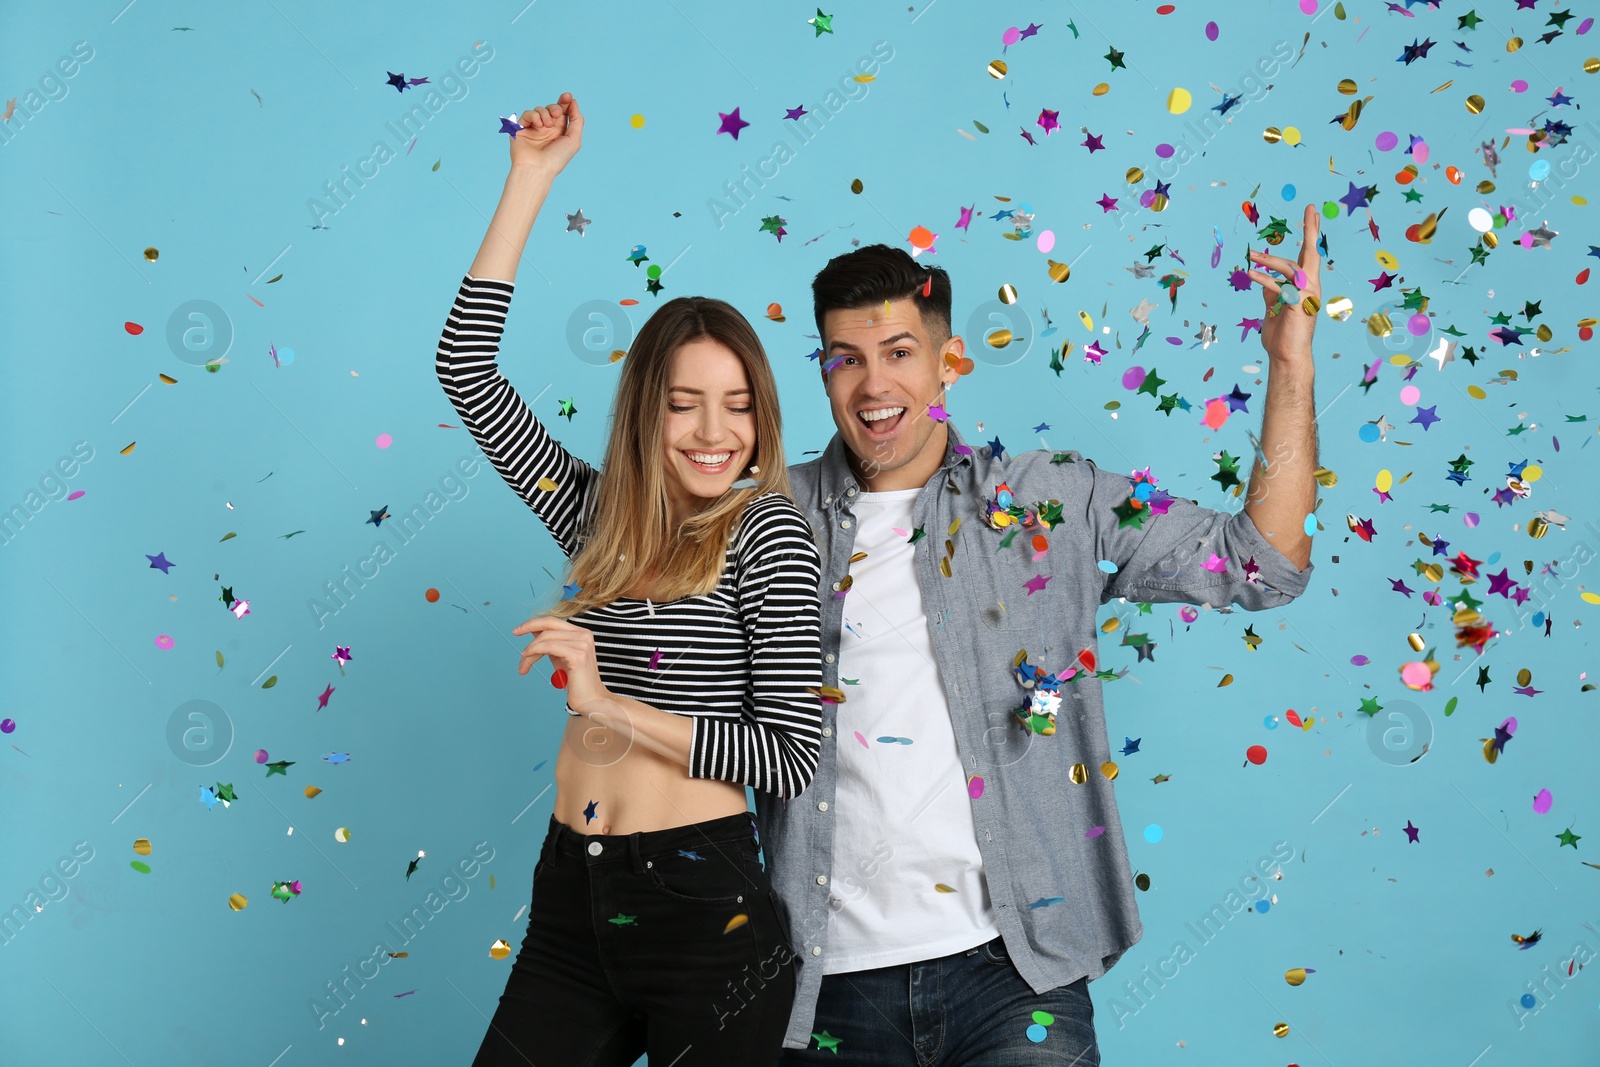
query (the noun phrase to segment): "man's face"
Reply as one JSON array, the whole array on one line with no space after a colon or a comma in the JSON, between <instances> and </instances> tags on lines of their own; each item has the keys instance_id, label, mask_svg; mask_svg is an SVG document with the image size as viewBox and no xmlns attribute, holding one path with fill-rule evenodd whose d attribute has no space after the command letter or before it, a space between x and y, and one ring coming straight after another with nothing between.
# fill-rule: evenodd
<instances>
[{"instance_id":1,"label":"man's face","mask_svg":"<svg viewBox=\"0 0 1600 1067\"><path fill-rule=\"evenodd\" d=\"M829 311L824 315L824 366L834 366L823 374L834 420L869 491L887 491L922 486L943 461L948 439L943 423L930 415L929 405L944 405L943 387L954 382L959 373L945 362L946 351L961 357L965 343L957 336L937 345L931 340L914 297L882 305Z\"/></svg>"}]
</instances>

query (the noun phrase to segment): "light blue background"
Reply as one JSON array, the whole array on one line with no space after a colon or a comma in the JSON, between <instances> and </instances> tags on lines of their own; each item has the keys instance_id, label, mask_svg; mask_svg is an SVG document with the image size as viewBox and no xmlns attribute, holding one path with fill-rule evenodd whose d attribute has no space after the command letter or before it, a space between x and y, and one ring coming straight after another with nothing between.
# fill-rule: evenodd
<instances>
[{"instance_id":1,"label":"light blue background","mask_svg":"<svg viewBox=\"0 0 1600 1067\"><path fill-rule=\"evenodd\" d=\"M369 510L419 505L472 447L434 377L434 345L496 201L508 160L496 117L575 92L589 120L583 151L559 179L528 245L501 366L572 450L598 463L616 371L568 348L569 317L584 301L634 299L633 330L657 302L626 254L637 243L666 271L664 297L697 293L728 298L755 322L780 375L790 460L824 446L833 428L815 376L809 281L831 255L928 225L955 284L958 331L1009 282L1024 340L982 362L951 394L951 415L969 439L1080 450L1111 470L1149 467L1166 489L1229 510L1210 454L1248 455L1265 392L1260 343L1231 325L1263 305L1226 284L1254 236L1242 200L1299 228L1302 207L1375 183L1376 243L1362 211L1323 223L1334 262L1323 291L1355 300L1349 321L1318 320L1321 460L1340 480L1323 494L1311 589L1282 613L1206 615L1186 630L1175 606L1105 608L1160 644L1150 663L1105 636L1101 663L1129 672L1107 691L1112 746L1142 736L1117 781L1134 865L1154 882L1139 898L1146 937L1093 990L1104 1063L1592 1063L1600 1029L1596 968L1547 984L1532 1015L1511 1009L1526 984L1600 949L1595 776L1596 694L1579 692L1598 609L1579 600L1596 547L1592 349L1575 336L1594 289L1574 286L1594 230L1593 129L1543 153L1571 178L1564 190L1531 189L1523 136L1502 149L1496 194L1479 198L1479 141L1578 110L1547 105L1556 87L1585 104L1596 34L1538 42L1547 14L1489 0L1474 32L1449 12L1349 1L1346 20L1255 0L1219 6L1220 40L1207 42L1197 3L1162 18L1151 3L838 7L832 35L815 36L808 4L179 4L114 2L18 8L0 44L0 97L25 96L79 40L94 54L2 147L5 388L0 506L18 505L80 440L93 459L0 550L4 594L1 783L0 905L17 904L81 840L95 855L0 951L0 1063L281 1065L469 1062L510 967L487 956L496 937L519 944L534 857L549 815L561 706L541 669L519 678L511 629L547 603L562 561L546 532L487 464L320 630L307 602L373 552ZM1551 637L1474 584L1501 636L1484 657L1494 681L1480 693L1471 650L1457 654L1446 608L1426 607L1415 561L1424 532L1531 585L1521 561L1567 561L1529 605L1554 613ZM311 1004L482 840L494 860L322 1029ZM771 154L788 107L816 108L881 40L894 57L722 228L707 202ZM1208 84L1251 94L1171 182L1171 206L1122 219L1093 203L1103 192L1135 201L1122 175L1185 136L1220 98ZM1427 339L1371 342L1361 320L1400 302L1400 287L1422 286L1437 330L1453 324L1484 360L1436 365ZM1293 849L1269 912L1236 915L1207 945L1187 931L1278 841ZM388 130L427 88L395 93L385 71L440 79L478 40L494 54L409 145ZM165 342L168 317L190 299L222 307L235 337L218 373L178 359ZM1415 704L1434 739L1419 763L1386 764L1370 746L1364 698ZM168 748L167 721L188 700L219 704L235 734L221 761L193 768ZM1485 265L1469 267L1467 210L1511 204L1560 233L1550 248L1514 248L1515 221ZM307 204L381 140L397 153L320 230ZM1488 315L1531 299L1555 332L1540 356L1490 339ZM1413 381L1442 420L1424 432L1397 397L1404 369L1386 362L1370 392L1357 388L1364 365L1395 354L1422 360ZM1037 248L993 213L1028 201L1073 277L1054 285ZM1166 417L1119 382L1131 364L1155 367L1195 408ZM1427 138L1419 204L1402 200L1403 151L1369 152L1380 130ZM1437 689L1411 694L1397 681L1413 629L1438 651ZM1123 988L1183 939L1196 955L1141 1004ZM1530 498L1500 509L1486 496L1524 458L1545 469ZM1254 398L1217 433L1199 424L1203 402L1237 383ZM1299 51L1305 56L1256 90L1241 81L1280 41ZM1373 97L1354 132L1328 122L1351 103L1334 86L1347 76ZM1521 728L1493 767L1480 744L1510 714ZM1404 281L1374 294L1379 248L1398 256ZM1161 242L1180 251L1143 280L1126 269ZM1572 517L1537 543L1524 532L1535 508ZM1430 246L1406 241L1405 227L1448 206ZM1381 505L1369 488L1381 468L1414 475ZM208 813L196 790L234 782L240 799ZM1317 719L1309 733L1262 722L1291 708ZM1140 299L1156 304L1144 350L1132 355ZM286 905L269 896L275 879L302 879L304 894ZM737 141L713 131L734 106L750 124ZM1186 270L1175 314L1155 278ZM1477 461L1464 487L1443 478L1461 451ZM1002 52L1001 33L1032 20L1041 32ZM1375 521L1370 545L1347 535L1347 513ZM1304 145L1268 144L1261 129L1293 125ZM137 837L153 842L149 875L130 869ZM242 620L217 601L222 584L251 603ZM1386 442L1360 443L1358 427L1386 415ZM1176 85L1195 93L1188 116L1164 110ZM1437 41L1427 59L1395 62L1416 37ZM265 780L255 749L296 765ZM1520 952L1509 935L1543 929L1544 943ZM1110 351L1099 368L1079 357L1095 337ZM788 220L782 243L758 227L770 214ZM594 222L581 238L560 217L580 210ZM1106 152L1083 149L1081 125L1105 137ZM1194 343L1202 323L1221 324L1209 350ZM1255 743L1270 749L1265 766L1240 766ZM1077 345L1054 376L1048 347ZM1040 109L1059 110L1061 129L1045 137ZM1522 666L1540 695L1512 692ZM1284 970L1317 971L1290 989Z\"/></svg>"}]
</instances>

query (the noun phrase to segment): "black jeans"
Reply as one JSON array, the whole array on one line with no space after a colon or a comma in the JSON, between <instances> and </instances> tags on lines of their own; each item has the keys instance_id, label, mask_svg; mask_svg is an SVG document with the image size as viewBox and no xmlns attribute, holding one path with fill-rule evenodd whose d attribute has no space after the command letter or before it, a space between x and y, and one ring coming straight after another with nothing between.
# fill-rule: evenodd
<instances>
[{"instance_id":1,"label":"black jeans","mask_svg":"<svg viewBox=\"0 0 1600 1067\"><path fill-rule=\"evenodd\" d=\"M628 1067L647 1052L650 1064L677 1067L776 1064L794 997L794 955L759 854L749 813L665 830L606 836L580 834L553 819L535 868L529 928L473 1067Z\"/></svg>"}]
</instances>

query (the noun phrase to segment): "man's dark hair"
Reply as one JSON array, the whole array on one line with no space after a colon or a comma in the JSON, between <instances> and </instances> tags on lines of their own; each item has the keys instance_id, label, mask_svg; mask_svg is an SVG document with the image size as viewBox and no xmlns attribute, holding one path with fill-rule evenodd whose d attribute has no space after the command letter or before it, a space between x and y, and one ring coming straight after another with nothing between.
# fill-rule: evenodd
<instances>
[{"instance_id":1,"label":"man's dark hair","mask_svg":"<svg viewBox=\"0 0 1600 1067\"><path fill-rule=\"evenodd\" d=\"M865 246L831 259L813 280L814 312L819 335L824 335L823 324L828 310L849 310L909 298L920 307L923 325L935 345L942 345L951 335L951 284L947 272L936 266L921 266L904 250L880 243Z\"/></svg>"}]
</instances>

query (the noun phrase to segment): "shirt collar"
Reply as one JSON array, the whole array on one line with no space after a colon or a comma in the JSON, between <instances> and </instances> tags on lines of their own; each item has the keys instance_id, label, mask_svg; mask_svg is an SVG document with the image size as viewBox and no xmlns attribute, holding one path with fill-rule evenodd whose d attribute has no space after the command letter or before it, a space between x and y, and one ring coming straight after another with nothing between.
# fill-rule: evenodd
<instances>
[{"instance_id":1,"label":"shirt collar","mask_svg":"<svg viewBox=\"0 0 1600 1067\"><path fill-rule=\"evenodd\" d=\"M821 508L839 500L851 488L860 488L848 461L848 447L837 430L821 457L822 476L819 480L817 506ZM954 424L947 421L946 426L948 437L947 450L939 472L952 479L955 468L972 463L973 452L971 446L967 445Z\"/></svg>"}]
</instances>

